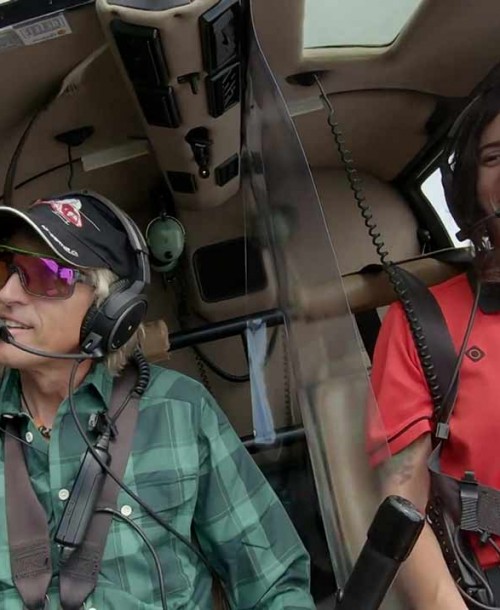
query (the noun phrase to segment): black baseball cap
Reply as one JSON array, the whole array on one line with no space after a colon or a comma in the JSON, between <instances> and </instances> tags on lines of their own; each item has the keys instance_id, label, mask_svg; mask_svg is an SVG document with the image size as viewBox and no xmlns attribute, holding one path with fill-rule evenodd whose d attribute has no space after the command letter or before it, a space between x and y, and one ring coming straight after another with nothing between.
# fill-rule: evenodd
<instances>
[{"instance_id":1,"label":"black baseball cap","mask_svg":"<svg viewBox=\"0 0 500 610\"><path fill-rule=\"evenodd\" d=\"M27 225L47 244L58 257L73 266L80 268L108 268L120 278L137 279L137 261L126 231L122 223L105 203L105 199L97 193L74 192L38 200L25 211L5 206L0 206L0 239L9 237L17 228Z\"/></svg>"}]
</instances>

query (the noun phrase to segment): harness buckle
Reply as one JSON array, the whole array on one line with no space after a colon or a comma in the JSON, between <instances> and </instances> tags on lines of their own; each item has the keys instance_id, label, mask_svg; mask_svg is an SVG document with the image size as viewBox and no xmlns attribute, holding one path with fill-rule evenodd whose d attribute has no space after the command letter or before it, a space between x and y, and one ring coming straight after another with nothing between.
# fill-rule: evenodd
<instances>
[{"instance_id":1,"label":"harness buckle","mask_svg":"<svg viewBox=\"0 0 500 610\"><path fill-rule=\"evenodd\" d=\"M449 438L450 430L450 425L444 422L439 422L436 427L435 437L440 440L446 440Z\"/></svg>"},{"instance_id":2,"label":"harness buckle","mask_svg":"<svg viewBox=\"0 0 500 610\"><path fill-rule=\"evenodd\" d=\"M464 531L475 532L479 532L478 513L479 493L478 482L473 471L466 471L463 477L459 483L459 489L461 505L461 510L460 529Z\"/></svg>"}]
</instances>

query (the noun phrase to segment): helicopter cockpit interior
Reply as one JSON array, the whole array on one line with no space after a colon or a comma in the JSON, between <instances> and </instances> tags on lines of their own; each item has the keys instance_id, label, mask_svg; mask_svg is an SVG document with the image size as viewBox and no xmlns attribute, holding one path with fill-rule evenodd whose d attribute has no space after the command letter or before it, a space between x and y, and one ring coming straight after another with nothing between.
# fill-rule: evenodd
<instances>
[{"instance_id":1,"label":"helicopter cockpit interior","mask_svg":"<svg viewBox=\"0 0 500 610\"><path fill-rule=\"evenodd\" d=\"M0 2L0 73L2 77L0 176L4 183L3 203L21 208L41 197L85 187L102 193L133 217L147 236L153 270L145 350L149 360L199 379L213 394L285 505L311 556L312 592L318 608L332 607L336 588L345 584L380 499L365 450L366 417L378 418L369 383L370 361L385 306L398 298L382 269L384 254L431 285L461 272L465 258L440 204L438 162L448 130L473 91L499 63L498 38L500 15L495 0L386 0L375 3L364 0L89 0L10 0ZM387 610L403 609L395 593L384 603ZM387 451L381 431L379 451Z\"/></svg>"}]
</instances>

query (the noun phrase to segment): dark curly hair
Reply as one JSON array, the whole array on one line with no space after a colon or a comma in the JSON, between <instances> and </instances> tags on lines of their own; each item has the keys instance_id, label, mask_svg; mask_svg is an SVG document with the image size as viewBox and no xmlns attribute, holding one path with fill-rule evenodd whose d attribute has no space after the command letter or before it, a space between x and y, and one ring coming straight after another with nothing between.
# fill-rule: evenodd
<instances>
[{"instance_id":1,"label":"dark curly hair","mask_svg":"<svg viewBox=\"0 0 500 610\"><path fill-rule=\"evenodd\" d=\"M464 116L458 119L460 124L451 130L456 129L456 134L444 151L445 158L443 163L451 163L448 170L451 174L448 185L444 183L448 207L459 227L467 231L485 215L478 200L477 191L477 178L480 158L479 153L479 145L482 134L486 128L500 112L500 82L475 98L466 111ZM484 227L470 236L477 248L481 246L475 243L484 233Z\"/></svg>"},{"instance_id":2,"label":"dark curly hair","mask_svg":"<svg viewBox=\"0 0 500 610\"><path fill-rule=\"evenodd\" d=\"M479 201L477 192L480 155L479 147L481 138L484 131L500 112L500 79L498 81L474 97L451 130L448 144L445 148L441 168L445 193L448 207L460 229L465 232L474 245L476 254L475 259L476 270L482 279L488 281L500 281L500 250L492 250L486 223L481 223L474 228L475 224L487 215Z\"/></svg>"}]
</instances>

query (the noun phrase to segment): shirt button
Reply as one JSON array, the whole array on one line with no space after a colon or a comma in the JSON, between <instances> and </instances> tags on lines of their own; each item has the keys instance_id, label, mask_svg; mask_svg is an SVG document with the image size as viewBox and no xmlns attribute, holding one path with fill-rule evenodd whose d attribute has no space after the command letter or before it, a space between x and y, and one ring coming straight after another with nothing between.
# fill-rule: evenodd
<instances>
[{"instance_id":1,"label":"shirt button","mask_svg":"<svg viewBox=\"0 0 500 610\"><path fill-rule=\"evenodd\" d=\"M131 506L127 505L123 505L121 509L121 513L123 516L128 517L132 514L132 510Z\"/></svg>"},{"instance_id":2,"label":"shirt button","mask_svg":"<svg viewBox=\"0 0 500 610\"><path fill-rule=\"evenodd\" d=\"M31 443L32 443L34 437L33 436L32 432L28 431L25 436L25 438L26 442Z\"/></svg>"},{"instance_id":3,"label":"shirt button","mask_svg":"<svg viewBox=\"0 0 500 610\"><path fill-rule=\"evenodd\" d=\"M70 494L68 490L63 488L63 489L60 490L58 496L60 500L65 501L68 499Z\"/></svg>"}]
</instances>

